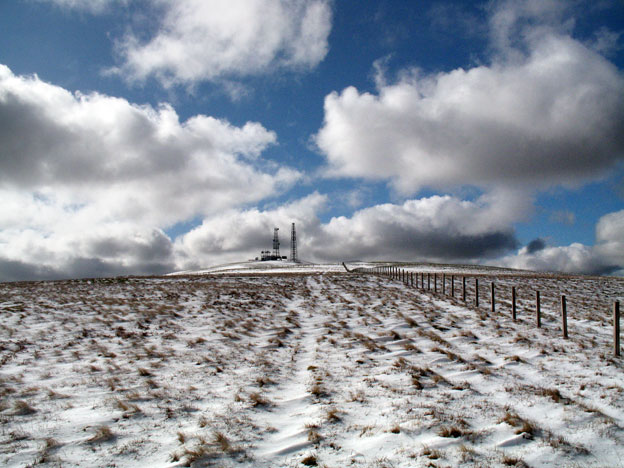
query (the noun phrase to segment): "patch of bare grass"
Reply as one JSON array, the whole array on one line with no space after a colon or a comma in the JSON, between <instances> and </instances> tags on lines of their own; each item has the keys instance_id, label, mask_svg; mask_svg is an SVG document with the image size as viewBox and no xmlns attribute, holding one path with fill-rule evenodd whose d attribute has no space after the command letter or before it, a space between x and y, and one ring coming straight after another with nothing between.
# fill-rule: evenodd
<instances>
[{"instance_id":1,"label":"patch of bare grass","mask_svg":"<svg viewBox=\"0 0 624 468\"><path fill-rule=\"evenodd\" d=\"M420 455L422 455L430 459L431 460L436 460L441 458L442 457L442 453L438 450L437 449L433 449L426 445L424 445Z\"/></svg>"},{"instance_id":2,"label":"patch of bare grass","mask_svg":"<svg viewBox=\"0 0 624 468\"><path fill-rule=\"evenodd\" d=\"M333 423L339 422L342 420L341 413L336 407L331 407L329 408L328 408L325 415L328 422Z\"/></svg>"},{"instance_id":3,"label":"patch of bare grass","mask_svg":"<svg viewBox=\"0 0 624 468\"><path fill-rule=\"evenodd\" d=\"M513 456L508 455L504 455L501 461L501 463L505 466L510 466L518 468L529 468L528 466L521 458Z\"/></svg>"},{"instance_id":4,"label":"patch of bare grass","mask_svg":"<svg viewBox=\"0 0 624 468\"><path fill-rule=\"evenodd\" d=\"M21 416L29 415L33 414L38 411L25 400L18 400L14 402L12 415Z\"/></svg>"},{"instance_id":5,"label":"patch of bare grass","mask_svg":"<svg viewBox=\"0 0 624 468\"><path fill-rule=\"evenodd\" d=\"M317 457L314 455L310 455L308 456L307 456L301 460L301 463L306 466L318 466L318 464Z\"/></svg>"},{"instance_id":6,"label":"patch of bare grass","mask_svg":"<svg viewBox=\"0 0 624 468\"><path fill-rule=\"evenodd\" d=\"M103 443L111 441L115 439L115 435L109 427L105 425L97 427L95 432L93 436L87 440L88 443L93 444Z\"/></svg>"},{"instance_id":7,"label":"patch of bare grass","mask_svg":"<svg viewBox=\"0 0 624 468\"><path fill-rule=\"evenodd\" d=\"M271 402L265 397L259 393L258 392L254 392L249 395L249 400L252 404L253 407L267 408L271 406Z\"/></svg>"}]
</instances>

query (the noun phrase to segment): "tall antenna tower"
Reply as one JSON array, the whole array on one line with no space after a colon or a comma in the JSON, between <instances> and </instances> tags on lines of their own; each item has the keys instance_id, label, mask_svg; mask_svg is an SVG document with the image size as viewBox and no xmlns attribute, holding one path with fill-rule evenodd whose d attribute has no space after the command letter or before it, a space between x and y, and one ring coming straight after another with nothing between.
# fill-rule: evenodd
<instances>
[{"instance_id":1,"label":"tall antenna tower","mask_svg":"<svg viewBox=\"0 0 624 468\"><path fill-rule=\"evenodd\" d=\"M277 259L281 259L279 248L280 244L278 234L279 228L274 228L273 249L273 256L277 261Z\"/></svg>"},{"instance_id":2,"label":"tall antenna tower","mask_svg":"<svg viewBox=\"0 0 624 468\"><path fill-rule=\"evenodd\" d=\"M295 224L293 221L291 231L291 256L290 260L293 262L298 262L297 257L297 242L296 235Z\"/></svg>"}]
</instances>

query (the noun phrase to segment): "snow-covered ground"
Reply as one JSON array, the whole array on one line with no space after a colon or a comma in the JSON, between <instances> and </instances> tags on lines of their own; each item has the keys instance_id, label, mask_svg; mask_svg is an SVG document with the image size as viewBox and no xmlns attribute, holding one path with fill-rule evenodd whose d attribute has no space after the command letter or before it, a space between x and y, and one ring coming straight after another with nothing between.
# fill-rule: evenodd
<instances>
[{"instance_id":1,"label":"snow-covered ground","mask_svg":"<svg viewBox=\"0 0 624 468\"><path fill-rule=\"evenodd\" d=\"M271 273L282 274L289 273L293 274L306 273L318 273L341 272L346 271L342 264L337 263L333 264L318 264L306 262L298 263L287 261L250 261L246 262L219 265L204 269L188 271L180 271L169 274L168 276L204 275L209 274L242 274ZM354 267L367 268L373 265L369 263L358 262L350 264Z\"/></svg>"},{"instance_id":2,"label":"snow-covered ground","mask_svg":"<svg viewBox=\"0 0 624 468\"><path fill-rule=\"evenodd\" d=\"M317 266L308 270L286 272L235 267L226 274L208 273L166 277L0 284L0 466L212 466L277 467L316 466L339 467L517 466L624 467L624 360L612 356L611 304L624 296L624 279L544 276L509 276L482 269L480 279L480 308L474 308L474 278L468 278L467 304L462 301L459 279L455 278L455 297L451 299L448 276L444 294L420 290L387 277L345 272L341 265ZM569 339L561 338L558 308L560 294L568 297ZM542 328L535 328L534 289L542 292ZM517 286L519 318L514 322L510 315L510 286ZM494 280L499 301L496 312L490 312L489 283Z\"/></svg>"}]
</instances>

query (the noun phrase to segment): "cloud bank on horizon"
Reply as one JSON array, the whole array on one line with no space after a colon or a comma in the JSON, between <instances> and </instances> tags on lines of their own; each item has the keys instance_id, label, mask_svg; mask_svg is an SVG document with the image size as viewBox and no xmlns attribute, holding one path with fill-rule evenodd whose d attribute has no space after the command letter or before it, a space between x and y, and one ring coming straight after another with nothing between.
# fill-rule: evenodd
<instances>
[{"instance_id":1,"label":"cloud bank on horizon","mask_svg":"<svg viewBox=\"0 0 624 468\"><path fill-rule=\"evenodd\" d=\"M306 163L272 156L285 137L262 121L238 116L246 100L241 92L261 80L278 82L281 89L291 80L298 89L327 83L323 76L338 73L330 54L342 45L331 41L344 21L340 4L322 0L178 1L145 0L134 10L124 0L38 0L70 14L77 11L84 22L125 10L125 32L109 44L113 65L102 64L100 79L117 80L129 89L159 87L174 99L147 104L102 92L72 90L30 74L16 73L8 63L0 67L0 281L137 274L156 274L252 258L269 245L272 226L298 225L302 257L309 261L388 260L488 263L520 268L598 274L624 273L624 208L598 214L593 245L577 242L556 246L535 222L532 241L522 247L517 226L530 224L540 210L539 198L554 190L568 192L620 176L624 165L624 74L610 58L620 47L620 33L598 24L582 39L575 36L575 5L558 1L495 2L484 5L482 26L487 35L486 60L442 71L423 70L417 62L392 70L387 69L388 57L370 63L375 88L362 90L354 84L328 89L317 104L323 113L314 133L294 135L303 147L315 146ZM184 105L205 85L222 90L238 113L230 120L225 109L211 116L209 103L204 113L191 113ZM331 185L343 186L352 201L377 183L386 188L385 195L350 205ZM552 212L566 215L559 225L580 223L573 207L562 205ZM326 215L338 206L344 214Z\"/></svg>"}]
</instances>

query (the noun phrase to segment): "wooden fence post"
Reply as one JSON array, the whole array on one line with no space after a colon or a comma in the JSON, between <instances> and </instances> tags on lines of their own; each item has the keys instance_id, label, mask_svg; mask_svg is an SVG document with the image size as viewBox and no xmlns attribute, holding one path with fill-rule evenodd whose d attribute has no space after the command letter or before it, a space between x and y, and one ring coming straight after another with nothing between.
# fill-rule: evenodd
<instances>
[{"instance_id":1,"label":"wooden fence post","mask_svg":"<svg viewBox=\"0 0 624 468\"><path fill-rule=\"evenodd\" d=\"M479 306L479 283L478 278L475 278L475 307L478 308Z\"/></svg>"},{"instance_id":2,"label":"wooden fence post","mask_svg":"<svg viewBox=\"0 0 624 468\"><path fill-rule=\"evenodd\" d=\"M512 318L515 322L516 320L516 290L515 286L512 286Z\"/></svg>"},{"instance_id":3,"label":"wooden fence post","mask_svg":"<svg viewBox=\"0 0 624 468\"><path fill-rule=\"evenodd\" d=\"M620 305L619 301L615 301L613 309L613 323L614 345L614 356L621 356L620 333Z\"/></svg>"},{"instance_id":4,"label":"wooden fence post","mask_svg":"<svg viewBox=\"0 0 624 468\"><path fill-rule=\"evenodd\" d=\"M434 273L434 292L437 293L437 273Z\"/></svg>"},{"instance_id":5,"label":"wooden fence post","mask_svg":"<svg viewBox=\"0 0 624 468\"><path fill-rule=\"evenodd\" d=\"M495 312L495 284L493 281L491 284L491 312Z\"/></svg>"},{"instance_id":6,"label":"wooden fence post","mask_svg":"<svg viewBox=\"0 0 624 468\"><path fill-rule=\"evenodd\" d=\"M421 273L421 289L425 289L424 277L424 273Z\"/></svg>"},{"instance_id":7,"label":"wooden fence post","mask_svg":"<svg viewBox=\"0 0 624 468\"><path fill-rule=\"evenodd\" d=\"M462 276L462 299L465 303L466 299L466 277L464 276Z\"/></svg>"},{"instance_id":8,"label":"wooden fence post","mask_svg":"<svg viewBox=\"0 0 624 468\"><path fill-rule=\"evenodd\" d=\"M445 295L446 280L446 276L447 275L443 274L442 283L442 294Z\"/></svg>"},{"instance_id":9,"label":"wooden fence post","mask_svg":"<svg viewBox=\"0 0 624 468\"><path fill-rule=\"evenodd\" d=\"M540 296L540 292L538 289L536 292L536 320L537 328L541 328L541 313Z\"/></svg>"},{"instance_id":10,"label":"wooden fence post","mask_svg":"<svg viewBox=\"0 0 624 468\"><path fill-rule=\"evenodd\" d=\"M562 326L563 338L568 339L567 319L566 295L561 295L561 312Z\"/></svg>"},{"instance_id":11,"label":"wooden fence post","mask_svg":"<svg viewBox=\"0 0 624 468\"><path fill-rule=\"evenodd\" d=\"M430 273L427 273L427 290L428 290L432 289L430 287Z\"/></svg>"},{"instance_id":12,"label":"wooden fence post","mask_svg":"<svg viewBox=\"0 0 624 468\"><path fill-rule=\"evenodd\" d=\"M451 295L454 299L454 275L451 275Z\"/></svg>"}]
</instances>

